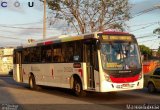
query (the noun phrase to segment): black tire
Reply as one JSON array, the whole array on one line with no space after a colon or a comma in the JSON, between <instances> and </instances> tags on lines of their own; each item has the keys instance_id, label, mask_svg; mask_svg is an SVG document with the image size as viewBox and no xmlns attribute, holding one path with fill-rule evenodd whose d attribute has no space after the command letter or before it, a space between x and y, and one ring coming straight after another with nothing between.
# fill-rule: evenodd
<instances>
[{"instance_id":1,"label":"black tire","mask_svg":"<svg viewBox=\"0 0 160 110\"><path fill-rule=\"evenodd\" d=\"M32 74L29 78L29 85L30 89L35 90L37 90L37 86L36 83L35 78Z\"/></svg>"},{"instance_id":2,"label":"black tire","mask_svg":"<svg viewBox=\"0 0 160 110\"><path fill-rule=\"evenodd\" d=\"M156 89L153 83L149 83L148 86L148 91L149 93L153 93L157 90Z\"/></svg>"},{"instance_id":3,"label":"black tire","mask_svg":"<svg viewBox=\"0 0 160 110\"><path fill-rule=\"evenodd\" d=\"M75 95L79 97L83 97L86 96L86 92L82 90L82 85L80 80L76 79L74 81L74 87L73 87Z\"/></svg>"}]
</instances>

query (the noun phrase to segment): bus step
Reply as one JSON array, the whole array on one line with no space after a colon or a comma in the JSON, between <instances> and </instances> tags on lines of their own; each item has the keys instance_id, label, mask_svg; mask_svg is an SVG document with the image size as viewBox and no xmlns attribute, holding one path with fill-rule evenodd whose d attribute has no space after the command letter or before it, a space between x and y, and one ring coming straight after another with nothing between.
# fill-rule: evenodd
<instances>
[{"instance_id":1,"label":"bus step","mask_svg":"<svg viewBox=\"0 0 160 110\"><path fill-rule=\"evenodd\" d=\"M89 87L88 86L88 90L91 91L95 91L95 88Z\"/></svg>"}]
</instances>

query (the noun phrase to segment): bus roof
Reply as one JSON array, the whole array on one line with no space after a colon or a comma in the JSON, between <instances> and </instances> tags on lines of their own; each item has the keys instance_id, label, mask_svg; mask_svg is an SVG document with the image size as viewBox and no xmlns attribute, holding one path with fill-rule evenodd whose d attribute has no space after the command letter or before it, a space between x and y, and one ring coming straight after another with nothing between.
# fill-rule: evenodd
<instances>
[{"instance_id":1,"label":"bus roof","mask_svg":"<svg viewBox=\"0 0 160 110\"><path fill-rule=\"evenodd\" d=\"M18 48L22 48L35 46L46 45L57 43L63 42L76 41L76 40L89 39L91 38L98 39L98 36L96 35L100 34L115 35L132 35L130 34L125 32L109 31L105 31L101 32L96 32L87 34L75 35L64 35L51 37L44 40L40 40L30 43L32 44L28 44L21 46L16 47Z\"/></svg>"},{"instance_id":2,"label":"bus roof","mask_svg":"<svg viewBox=\"0 0 160 110\"><path fill-rule=\"evenodd\" d=\"M125 32L112 31L106 31L102 32L102 34L113 35L131 35L129 33Z\"/></svg>"}]
</instances>

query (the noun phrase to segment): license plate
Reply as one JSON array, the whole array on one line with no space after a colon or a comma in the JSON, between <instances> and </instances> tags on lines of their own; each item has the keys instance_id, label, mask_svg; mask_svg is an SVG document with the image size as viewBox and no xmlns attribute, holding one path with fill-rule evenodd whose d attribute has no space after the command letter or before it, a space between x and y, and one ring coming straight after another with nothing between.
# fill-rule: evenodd
<instances>
[{"instance_id":1,"label":"license plate","mask_svg":"<svg viewBox=\"0 0 160 110\"><path fill-rule=\"evenodd\" d=\"M117 85L116 88L130 88L134 87L134 84L130 84L126 83L125 84Z\"/></svg>"},{"instance_id":2,"label":"license plate","mask_svg":"<svg viewBox=\"0 0 160 110\"><path fill-rule=\"evenodd\" d=\"M129 84L122 84L122 87L129 87L131 85Z\"/></svg>"},{"instance_id":3,"label":"license plate","mask_svg":"<svg viewBox=\"0 0 160 110\"><path fill-rule=\"evenodd\" d=\"M130 84L122 84L122 88L126 88L130 87Z\"/></svg>"}]
</instances>

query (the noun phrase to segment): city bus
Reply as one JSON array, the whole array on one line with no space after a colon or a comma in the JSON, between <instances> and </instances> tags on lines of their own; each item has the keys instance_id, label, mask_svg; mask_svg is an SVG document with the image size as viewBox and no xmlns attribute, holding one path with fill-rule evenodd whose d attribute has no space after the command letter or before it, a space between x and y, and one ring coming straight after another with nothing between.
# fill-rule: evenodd
<instances>
[{"instance_id":1,"label":"city bus","mask_svg":"<svg viewBox=\"0 0 160 110\"><path fill-rule=\"evenodd\" d=\"M13 73L14 79L18 82L27 83L31 89L36 89L38 85L51 86L55 87L72 89L77 96L83 96L87 91L104 92L113 92L129 90L139 89L143 88L143 82L142 65L141 61L140 52L135 36L131 34L125 32L107 31L102 32L95 32L90 34L76 35L69 36L65 35L51 38L44 40L34 42L29 45L25 45L17 47L14 51L14 67Z\"/></svg>"}]
</instances>

